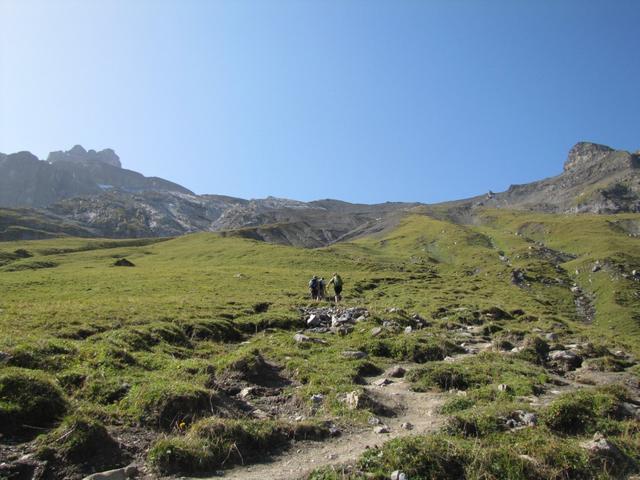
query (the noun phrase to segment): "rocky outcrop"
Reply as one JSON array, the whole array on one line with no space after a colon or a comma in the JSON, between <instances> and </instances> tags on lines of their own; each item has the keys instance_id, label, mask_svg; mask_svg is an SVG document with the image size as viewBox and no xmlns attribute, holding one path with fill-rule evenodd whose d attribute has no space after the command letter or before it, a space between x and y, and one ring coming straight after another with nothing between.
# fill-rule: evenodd
<instances>
[{"instance_id":1,"label":"rocky outcrop","mask_svg":"<svg viewBox=\"0 0 640 480\"><path fill-rule=\"evenodd\" d=\"M189 190L177 184L160 178L148 177L136 172L121 168L119 157L112 149L106 149L98 152L94 150L87 151L82 147L77 145L67 152L52 152L46 161L42 161L29 152L21 152L0 156L0 207L47 207L57 202L77 197L97 196L106 191L119 191L130 193L153 191L192 194Z\"/></svg>"},{"instance_id":2,"label":"rocky outcrop","mask_svg":"<svg viewBox=\"0 0 640 480\"><path fill-rule=\"evenodd\" d=\"M460 222L473 222L473 210L480 208L502 208L528 210L556 213L588 213L605 214L625 212L640 212L640 155L589 142L579 142L570 150L561 175L522 185L511 185L507 191L436 205L433 212L441 217L443 211L447 219Z\"/></svg>"},{"instance_id":3,"label":"rocky outcrop","mask_svg":"<svg viewBox=\"0 0 640 480\"><path fill-rule=\"evenodd\" d=\"M570 149L568 156L568 158L564 165L564 171L566 172L577 168L581 168L586 164L600 161L609 154L615 151L615 150L607 146L586 142L579 142Z\"/></svg>"},{"instance_id":4,"label":"rocky outcrop","mask_svg":"<svg viewBox=\"0 0 640 480\"><path fill-rule=\"evenodd\" d=\"M76 145L68 151L60 151L50 152L46 161L50 163L63 162L70 162L83 164L90 162L100 162L117 168L121 168L121 164L120 159L113 149L108 148L98 152L98 151L91 149L87 151L81 145Z\"/></svg>"}]
</instances>

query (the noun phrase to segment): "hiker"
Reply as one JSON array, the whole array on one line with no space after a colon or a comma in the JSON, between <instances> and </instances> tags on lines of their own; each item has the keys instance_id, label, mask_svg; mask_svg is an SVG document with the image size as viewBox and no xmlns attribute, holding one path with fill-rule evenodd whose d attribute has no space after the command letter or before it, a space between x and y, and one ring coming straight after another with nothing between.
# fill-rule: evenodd
<instances>
[{"instance_id":1,"label":"hiker","mask_svg":"<svg viewBox=\"0 0 640 480\"><path fill-rule=\"evenodd\" d=\"M333 286L335 294L335 303L337 304L341 299L341 294L343 286L343 283L342 279L338 273L334 273L332 278L331 279L328 284L329 285L333 284Z\"/></svg>"},{"instance_id":2,"label":"hiker","mask_svg":"<svg viewBox=\"0 0 640 480\"><path fill-rule=\"evenodd\" d=\"M309 289L311 297L314 301L318 299L318 280L317 276L314 275L309 282Z\"/></svg>"},{"instance_id":3,"label":"hiker","mask_svg":"<svg viewBox=\"0 0 640 480\"><path fill-rule=\"evenodd\" d=\"M318 281L318 292L317 296L320 301L324 300L326 295L326 290L325 292L326 285L325 281L323 277L321 277Z\"/></svg>"}]
</instances>

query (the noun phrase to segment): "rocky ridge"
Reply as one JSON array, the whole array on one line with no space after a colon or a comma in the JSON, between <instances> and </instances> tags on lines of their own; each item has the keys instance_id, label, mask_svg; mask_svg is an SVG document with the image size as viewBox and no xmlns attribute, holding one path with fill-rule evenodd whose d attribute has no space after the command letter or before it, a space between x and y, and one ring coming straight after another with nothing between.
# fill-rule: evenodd
<instances>
[{"instance_id":1,"label":"rocky ridge","mask_svg":"<svg viewBox=\"0 0 640 480\"><path fill-rule=\"evenodd\" d=\"M433 205L415 203L353 204L330 199L307 202L272 197L249 200L219 195L198 195L175 183L123 169L118 155L112 150L86 150L78 145L67 151L51 152L45 162L27 151L8 155L0 154L0 206L10 208L40 208L39 212L31 210L31 216L45 216L54 228L40 228L21 221L20 228L10 222L19 215L14 211L0 212L1 222L12 230L0 231L0 239L22 239L45 238L62 234L119 238L173 236L203 231L221 232L262 241L307 247L315 247L390 230L407 214L420 206L427 214L461 223L473 223L477 209L502 208L561 213L612 213L640 211L640 152L632 153L588 142L580 142L571 149L560 175L528 184L511 186L507 191Z\"/></svg>"}]
</instances>

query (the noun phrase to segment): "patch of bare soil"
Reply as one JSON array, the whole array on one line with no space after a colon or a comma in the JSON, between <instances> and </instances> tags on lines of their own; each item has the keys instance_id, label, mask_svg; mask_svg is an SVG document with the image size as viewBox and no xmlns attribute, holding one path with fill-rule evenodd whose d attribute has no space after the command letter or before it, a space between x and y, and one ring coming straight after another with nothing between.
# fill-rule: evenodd
<instances>
[{"instance_id":1,"label":"patch of bare soil","mask_svg":"<svg viewBox=\"0 0 640 480\"><path fill-rule=\"evenodd\" d=\"M364 390L380 404L384 404L393 416L375 418L370 426L343 432L341 436L322 442L303 441L293 444L292 448L267 463L263 463L237 467L224 473L224 478L250 480L292 480L304 477L316 468L337 465L353 464L365 450L397 437L413 434L421 434L435 431L443 425L445 418L436 412L444 401L446 394L433 392L419 393L411 391L409 382L403 379L386 379L392 382L382 386L378 381L388 378L384 376L374 377ZM387 433L377 433L382 427L386 427ZM416 366L411 363L408 367Z\"/></svg>"}]
</instances>

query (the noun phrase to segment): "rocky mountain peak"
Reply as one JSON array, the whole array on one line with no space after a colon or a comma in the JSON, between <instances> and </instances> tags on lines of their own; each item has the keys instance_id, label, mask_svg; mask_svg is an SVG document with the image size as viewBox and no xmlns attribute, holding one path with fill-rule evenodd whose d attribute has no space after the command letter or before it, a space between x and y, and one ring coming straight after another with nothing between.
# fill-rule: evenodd
<instances>
[{"instance_id":1,"label":"rocky mountain peak","mask_svg":"<svg viewBox=\"0 0 640 480\"><path fill-rule=\"evenodd\" d=\"M588 142L579 142L573 146L569 152L568 157L564 165L564 171L568 171L574 169L579 168L586 163L590 163L595 161L599 161L607 155L615 151L615 150L607 146Z\"/></svg>"},{"instance_id":2,"label":"rocky mountain peak","mask_svg":"<svg viewBox=\"0 0 640 480\"><path fill-rule=\"evenodd\" d=\"M85 148L80 145L76 145L68 151L57 151L49 153L47 160L50 163L54 163L64 161L78 163L99 162L110 165L117 168L121 168L121 163L119 157L114 150L109 148L98 151L91 149L87 151Z\"/></svg>"}]
</instances>

